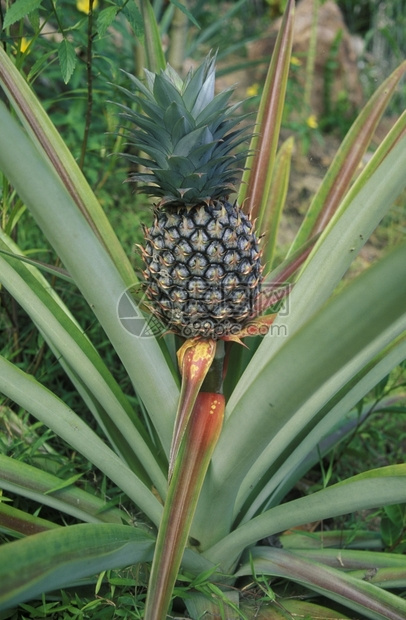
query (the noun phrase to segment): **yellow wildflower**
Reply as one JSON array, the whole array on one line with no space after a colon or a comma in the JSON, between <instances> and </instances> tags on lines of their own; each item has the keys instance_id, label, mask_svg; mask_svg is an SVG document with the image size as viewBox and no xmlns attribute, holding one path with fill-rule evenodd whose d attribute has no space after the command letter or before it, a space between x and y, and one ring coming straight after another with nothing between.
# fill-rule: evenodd
<instances>
[{"instance_id":1,"label":"yellow wildflower","mask_svg":"<svg viewBox=\"0 0 406 620\"><path fill-rule=\"evenodd\" d=\"M89 14L90 10L90 0L76 0L76 6L77 10L84 13ZM93 9L97 8L98 0L94 0L93 3Z\"/></svg>"},{"instance_id":2,"label":"yellow wildflower","mask_svg":"<svg viewBox=\"0 0 406 620\"><path fill-rule=\"evenodd\" d=\"M312 129L316 129L318 126L318 124L316 116L313 114L312 114L306 119L306 123L308 127Z\"/></svg>"},{"instance_id":3,"label":"yellow wildflower","mask_svg":"<svg viewBox=\"0 0 406 620\"><path fill-rule=\"evenodd\" d=\"M259 84L257 83L255 83L253 84L247 88L246 93L248 97L252 97L258 95L259 89Z\"/></svg>"},{"instance_id":4,"label":"yellow wildflower","mask_svg":"<svg viewBox=\"0 0 406 620\"><path fill-rule=\"evenodd\" d=\"M290 61L291 64L295 66L300 66L302 65L302 61L297 57L292 55Z\"/></svg>"},{"instance_id":5,"label":"yellow wildflower","mask_svg":"<svg viewBox=\"0 0 406 620\"><path fill-rule=\"evenodd\" d=\"M14 50L16 54L19 50L19 53L23 54L26 52L29 47L31 43L31 39L27 39L26 37L22 37L18 46L18 42ZM27 53L29 53L29 49Z\"/></svg>"}]
</instances>

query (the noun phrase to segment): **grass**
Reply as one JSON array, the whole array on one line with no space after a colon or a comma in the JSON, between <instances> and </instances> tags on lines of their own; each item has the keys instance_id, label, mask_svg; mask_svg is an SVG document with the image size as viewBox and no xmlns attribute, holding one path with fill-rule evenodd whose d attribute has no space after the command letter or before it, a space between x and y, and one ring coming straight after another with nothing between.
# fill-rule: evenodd
<instances>
[{"instance_id":1,"label":"grass","mask_svg":"<svg viewBox=\"0 0 406 620\"><path fill-rule=\"evenodd\" d=\"M347 474L352 474L362 465L365 469L379 467L404 462L404 457L406 450L406 364L405 362L398 367L367 396L369 397L359 403L357 410L366 412L366 416L356 429L351 437L343 444L341 449L335 458L334 470L336 481L345 478Z\"/></svg>"},{"instance_id":2,"label":"grass","mask_svg":"<svg viewBox=\"0 0 406 620\"><path fill-rule=\"evenodd\" d=\"M49 596L47 601L45 597L37 604L22 604L19 610L1 618L13 620L21 620L22 617L31 619L50 618L57 620L110 620L122 618L129 620L137 620L142 618L145 594L145 587L141 586L134 587L134 583L145 583L146 576L142 574L143 568L139 567L135 568L130 568L120 571L109 571L100 575L96 587L83 586L76 588L74 592L62 591L58 600L53 600Z\"/></svg>"}]
</instances>

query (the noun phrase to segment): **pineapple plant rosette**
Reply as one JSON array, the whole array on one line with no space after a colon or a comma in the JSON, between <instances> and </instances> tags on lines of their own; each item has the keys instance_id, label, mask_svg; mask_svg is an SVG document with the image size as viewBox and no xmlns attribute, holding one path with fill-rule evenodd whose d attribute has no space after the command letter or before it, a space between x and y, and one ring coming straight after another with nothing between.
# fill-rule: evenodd
<instances>
[{"instance_id":1,"label":"pineapple plant rosette","mask_svg":"<svg viewBox=\"0 0 406 620\"><path fill-rule=\"evenodd\" d=\"M246 151L235 152L240 143L246 139L244 128L237 128L244 118L233 114L239 105L228 106L232 90L224 91L215 96L215 57L209 56L195 72L190 72L184 80L169 66L158 75L145 70L146 85L133 76L129 76L137 90L135 94L122 89L141 111L125 108L122 117L129 121L132 128L125 133L130 145L146 155L126 155L131 162L147 169L131 175L130 180L141 184L142 191L160 199L155 209L153 226L145 229L145 244L142 250L145 266L146 295L150 302L150 308L171 331L184 338L237 339L247 333L246 326L256 317L262 281L261 253L252 222L239 205L230 203L227 196L234 191L240 166L246 158Z\"/></svg>"}]
</instances>

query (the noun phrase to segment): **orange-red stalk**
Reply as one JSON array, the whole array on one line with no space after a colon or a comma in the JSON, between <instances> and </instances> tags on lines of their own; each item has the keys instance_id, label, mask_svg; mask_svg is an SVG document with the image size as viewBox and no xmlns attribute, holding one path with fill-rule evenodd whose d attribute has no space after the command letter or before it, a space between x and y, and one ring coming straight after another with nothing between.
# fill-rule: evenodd
<instances>
[{"instance_id":1,"label":"orange-red stalk","mask_svg":"<svg viewBox=\"0 0 406 620\"><path fill-rule=\"evenodd\" d=\"M158 536L152 567L144 620L164 620L168 611L173 590L187 541L201 489L212 455L221 431L226 400L222 394L203 392L199 392L176 458Z\"/></svg>"}]
</instances>

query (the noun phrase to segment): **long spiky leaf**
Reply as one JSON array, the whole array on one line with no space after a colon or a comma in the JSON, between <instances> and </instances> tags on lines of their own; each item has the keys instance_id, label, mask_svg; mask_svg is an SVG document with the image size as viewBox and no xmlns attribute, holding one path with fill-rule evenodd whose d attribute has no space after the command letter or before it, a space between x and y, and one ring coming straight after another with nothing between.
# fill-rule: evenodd
<instances>
[{"instance_id":1,"label":"long spiky leaf","mask_svg":"<svg viewBox=\"0 0 406 620\"><path fill-rule=\"evenodd\" d=\"M267 204L269 189L272 177L272 170L277 148L281 123L293 37L294 0L289 0L285 11L281 28L279 32L265 84L256 122L256 132L251 142L249 155L238 198L239 204L244 205L244 209L251 214L252 219L262 219L263 206Z\"/></svg>"}]
</instances>

